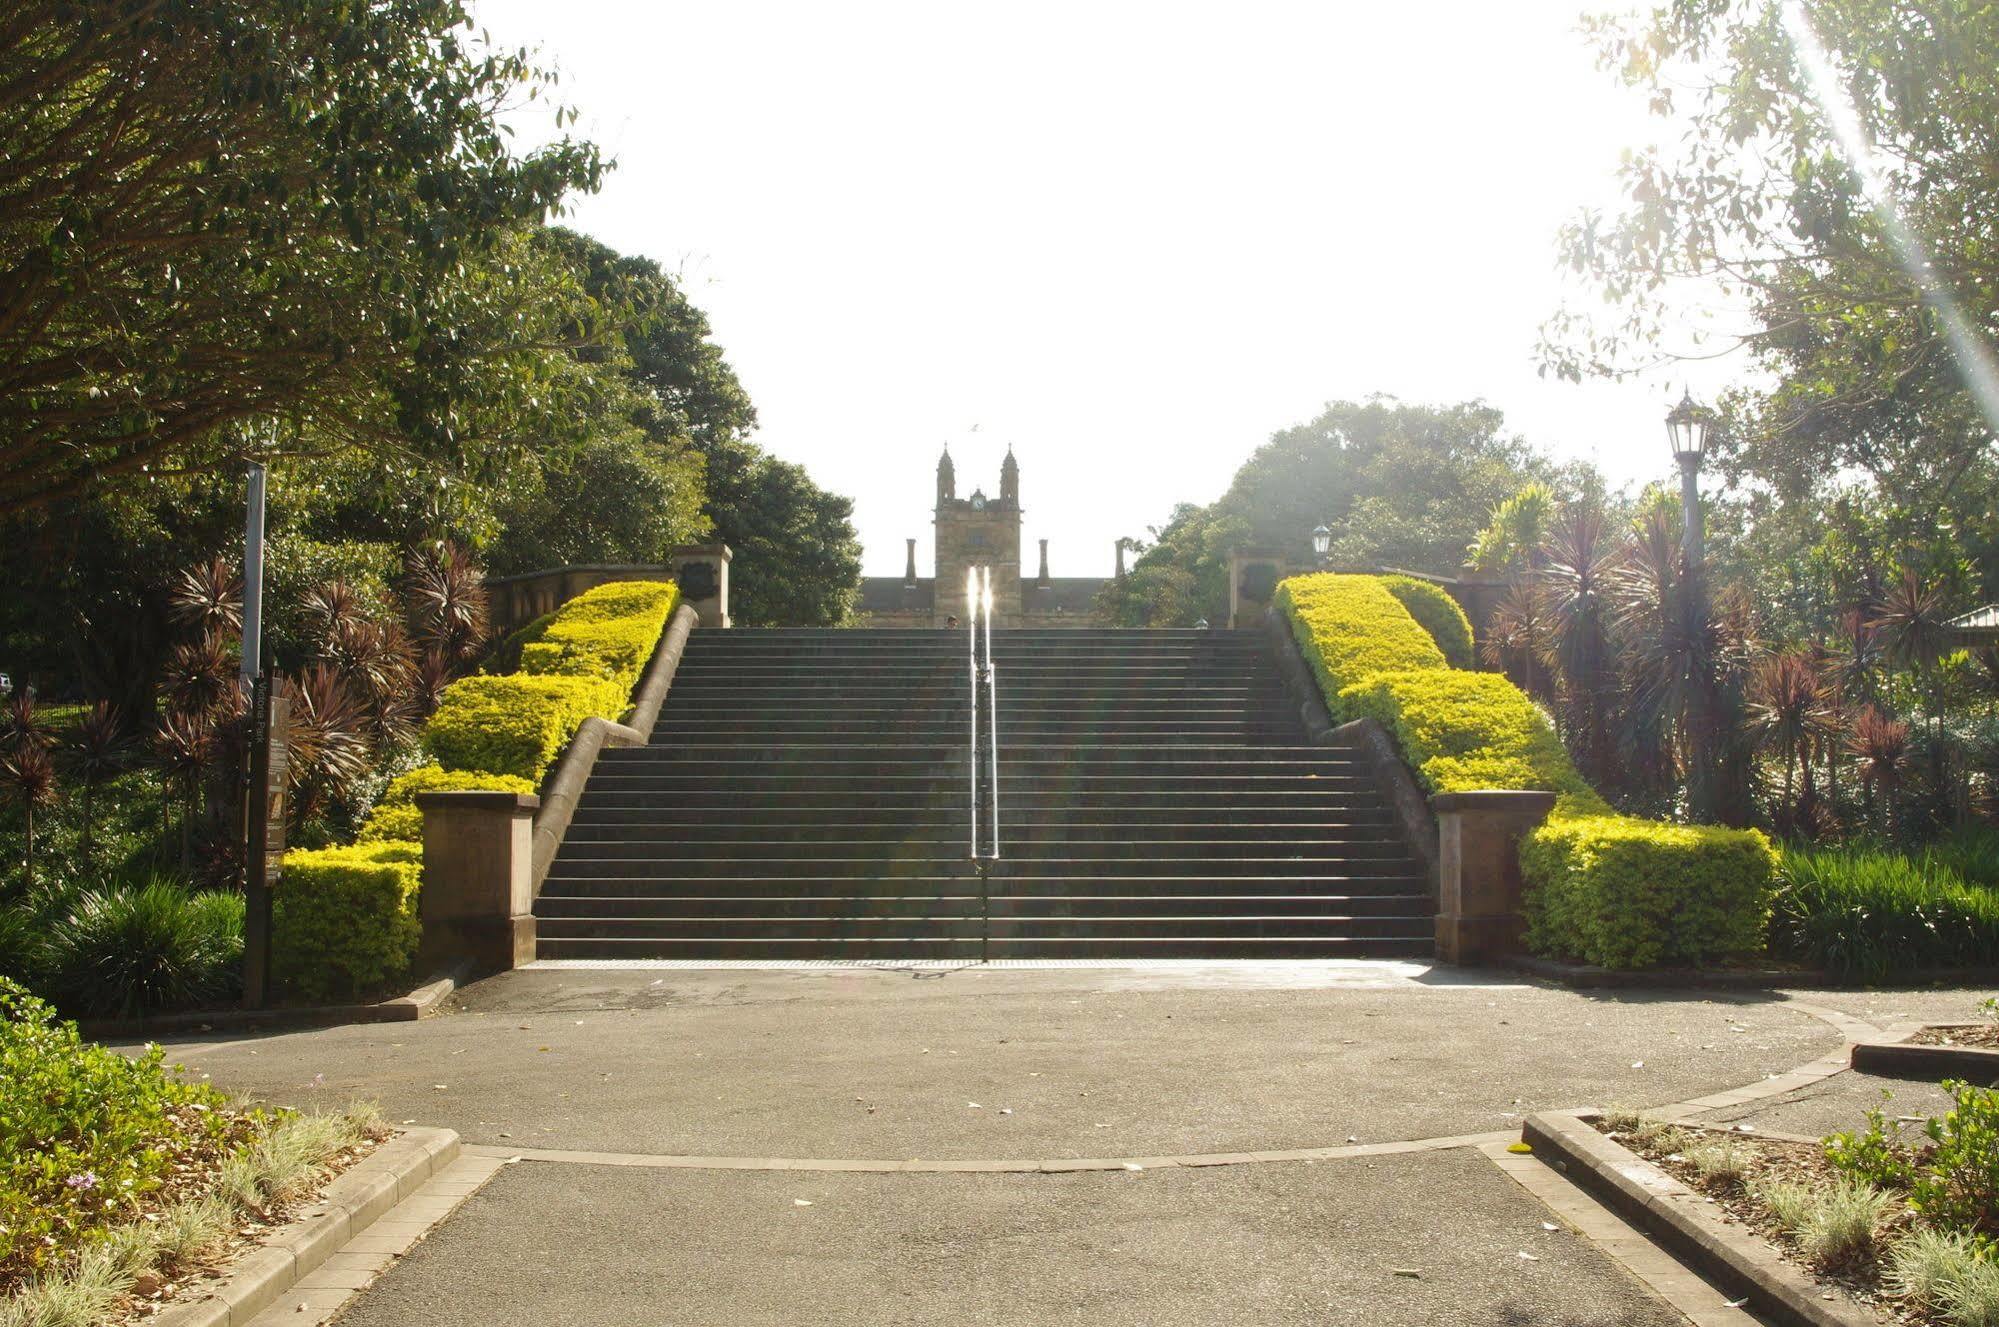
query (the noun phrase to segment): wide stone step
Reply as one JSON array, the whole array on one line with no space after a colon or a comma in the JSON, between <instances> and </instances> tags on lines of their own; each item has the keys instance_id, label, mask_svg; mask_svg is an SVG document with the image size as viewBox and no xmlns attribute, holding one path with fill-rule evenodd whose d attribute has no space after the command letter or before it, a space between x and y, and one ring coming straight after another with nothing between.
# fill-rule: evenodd
<instances>
[{"instance_id":1,"label":"wide stone step","mask_svg":"<svg viewBox=\"0 0 1999 1327\"><path fill-rule=\"evenodd\" d=\"M585 801L577 806L570 833L627 826L660 826L690 837L737 837L750 825L760 834L832 837L907 834L924 827L963 833L968 815L965 797L959 797L923 806L890 810L855 801L844 805L805 806L791 805L743 808L744 815L688 815L683 807L669 810L647 801L620 806ZM1206 807L1146 806L1080 807L1044 801L1038 805L1004 807L1008 833L1059 832L1070 829L1102 830L1234 831L1253 835L1267 828L1316 827L1370 827L1399 836L1399 824L1386 805L1355 805L1343 802L1325 807L1227 805Z\"/></svg>"},{"instance_id":2,"label":"wide stone step","mask_svg":"<svg viewBox=\"0 0 1999 1327\"><path fill-rule=\"evenodd\" d=\"M647 747L607 748L600 755L598 769L654 772L689 763L755 763L917 761L944 767L963 767L968 748L962 733L959 741L950 743L865 742L857 743L660 740ZM1218 762L1246 765L1308 766L1318 772L1350 772L1369 768L1358 754L1341 747L1229 745L1177 746L1163 752L1152 745L1023 743L1001 734L1000 759L1008 766L1078 765L1107 769L1134 765L1146 768Z\"/></svg>"},{"instance_id":3,"label":"wide stone step","mask_svg":"<svg viewBox=\"0 0 1999 1327\"><path fill-rule=\"evenodd\" d=\"M960 863L962 855L908 856L893 859L814 856L725 857L678 854L669 857L627 856L602 850L608 845L579 844L575 853L564 850L550 868L548 879L626 877L644 880L817 877L894 880L939 875ZM1415 860L1393 851L1351 851L1304 856L1190 855L1178 850L1176 856L1047 855L1009 854L1004 858L1009 879L1045 876L1094 879L1133 876L1322 878L1352 873L1403 874L1415 872Z\"/></svg>"},{"instance_id":4,"label":"wide stone step","mask_svg":"<svg viewBox=\"0 0 1999 1327\"><path fill-rule=\"evenodd\" d=\"M982 942L972 927L953 937L915 934L827 939L616 939L610 938L550 939L539 942L538 953L541 958L584 960L678 959L717 961L965 961L1020 959L1117 960L1176 959L1360 959L1429 958L1435 950L1432 933L1402 937L1367 937L1337 934L1254 937L1215 935L1166 939L1119 933L1057 939L1018 939Z\"/></svg>"},{"instance_id":5,"label":"wide stone step","mask_svg":"<svg viewBox=\"0 0 1999 1327\"><path fill-rule=\"evenodd\" d=\"M837 780L818 780L804 789L773 780L761 788L720 788L699 784L675 789L669 803L663 803L657 790L609 789L592 780L579 802L577 812L644 810L657 815L703 816L723 820L736 815L758 815L760 823L780 823L766 813L830 811L864 815L872 811L890 811L915 817L953 814L968 806L967 782L962 778L925 788L884 789ZM1035 810L1185 810L1191 813L1210 813L1223 808L1247 813L1284 809L1333 815L1347 806L1373 811L1385 805L1372 787L1338 787L1330 780L1314 780L1236 795L1195 780L1176 790L1036 786L1006 790L1003 813L1023 816Z\"/></svg>"},{"instance_id":6,"label":"wide stone step","mask_svg":"<svg viewBox=\"0 0 1999 1327\"><path fill-rule=\"evenodd\" d=\"M1415 871L1354 871L1322 874L1303 879L1295 876L1136 875L1114 876L1011 875L1002 870L993 879L991 889L1013 897L1155 897L1239 894L1256 896L1316 891L1330 897L1391 894L1421 900L1431 897L1427 880ZM976 893L979 883L968 863L958 862L956 868L931 875L902 877L810 875L664 878L623 875L551 875L541 897L659 899L729 895L849 898L872 895Z\"/></svg>"},{"instance_id":7,"label":"wide stone step","mask_svg":"<svg viewBox=\"0 0 1999 1327\"><path fill-rule=\"evenodd\" d=\"M1366 895L1233 893L1012 895L997 893L982 901L978 893L821 895L773 894L642 897L542 895L534 909L541 919L591 919L613 922L624 919L690 920L771 917L929 917L941 915L979 915L982 906L995 917L1022 918L1075 916L1108 917L1298 916L1407 917L1430 915L1428 894L1409 891Z\"/></svg>"},{"instance_id":8,"label":"wide stone step","mask_svg":"<svg viewBox=\"0 0 1999 1327\"><path fill-rule=\"evenodd\" d=\"M1222 937L1249 939L1299 938L1328 933L1349 937L1417 937L1435 929L1431 918L1419 916L1358 916L1332 913L1272 915L1213 914L1193 917L1141 915L1035 917L997 916L983 922L977 908L924 915L853 915L838 917L806 917L778 914L761 917L722 917L698 919L552 917L538 920L537 939L557 940L594 938L628 940L702 938L710 940L842 940L935 931L953 935L983 930L994 939L1082 939L1108 932L1132 938L1163 939Z\"/></svg>"},{"instance_id":9,"label":"wide stone step","mask_svg":"<svg viewBox=\"0 0 1999 1327\"><path fill-rule=\"evenodd\" d=\"M729 846L753 833L758 843L823 844L843 843L905 845L921 842L966 843L968 834L967 817L867 822L851 815L815 823L787 823L771 818L750 826L738 821L705 821L685 817L605 819L579 816L570 824L569 839L576 842L620 841ZM1319 819L1301 822L1207 821L1190 822L1177 818L1080 821L1035 815L1001 817L1005 843L1182 842L1280 843L1304 840L1400 842L1386 811L1371 817L1352 813L1339 820Z\"/></svg>"},{"instance_id":10,"label":"wide stone step","mask_svg":"<svg viewBox=\"0 0 1999 1327\"><path fill-rule=\"evenodd\" d=\"M1357 855L1402 855L1401 844L1372 826L1339 833L1319 826L1279 827L1261 836L1200 837L1157 834L1121 827L1095 838L1070 832L1051 833L1003 822L1001 851L1013 861L1037 861L1052 857L1117 859L1170 857L1180 859L1235 860L1244 855L1305 860L1346 860ZM777 835L761 829L755 837L709 838L674 834L669 826L648 834L636 825L596 828L574 835L572 860L725 857L736 861L808 857L817 860L887 860L915 856L937 859L950 858L968 849L970 834L941 828L868 838L819 838Z\"/></svg>"}]
</instances>

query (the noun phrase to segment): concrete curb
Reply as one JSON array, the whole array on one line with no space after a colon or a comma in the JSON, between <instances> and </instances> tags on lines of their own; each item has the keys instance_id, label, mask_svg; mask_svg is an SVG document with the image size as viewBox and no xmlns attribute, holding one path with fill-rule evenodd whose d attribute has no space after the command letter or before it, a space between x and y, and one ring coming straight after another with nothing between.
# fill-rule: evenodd
<instances>
[{"instance_id":1,"label":"concrete curb","mask_svg":"<svg viewBox=\"0 0 1999 1327\"><path fill-rule=\"evenodd\" d=\"M1788 1263L1751 1232L1722 1221L1710 1200L1599 1132L1577 1112L1555 1112L1532 1115L1521 1133L1536 1155L1732 1296L1748 1298L1747 1308L1777 1327L1876 1327L1875 1315L1846 1302L1822 1298L1824 1292L1808 1275Z\"/></svg>"},{"instance_id":2,"label":"concrete curb","mask_svg":"<svg viewBox=\"0 0 1999 1327\"><path fill-rule=\"evenodd\" d=\"M97 1041L156 1036L182 1036L196 1033L250 1031L412 1021L432 1015L461 982L469 969L461 965L402 996L370 1004L200 1011L133 1019L79 1020L80 1035Z\"/></svg>"},{"instance_id":3,"label":"concrete curb","mask_svg":"<svg viewBox=\"0 0 1999 1327\"><path fill-rule=\"evenodd\" d=\"M449 1129L407 1128L383 1143L372 1154L334 1180L308 1212L235 1261L202 1299L170 1306L149 1321L159 1327L242 1327L402 1200L412 1195L434 1174L455 1160L460 1150L459 1136Z\"/></svg>"},{"instance_id":4,"label":"concrete curb","mask_svg":"<svg viewBox=\"0 0 1999 1327\"><path fill-rule=\"evenodd\" d=\"M1961 1079L1982 1085L1999 1084L1999 1050L1965 1046L1920 1045L1902 1041L1858 1042L1852 1047L1850 1063L1854 1070L1881 1076L1936 1082L1949 1078ZM1953 1025L1932 1025L1946 1030Z\"/></svg>"},{"instance_id":5,"label":"concrete curb","mask_svg":"<svg viewBox=\"0 0 1999 1327\"><path fill-rule=\"evenodd\" d=\"M1762 990L1790 988L1823 988L1826 984L1824 973L1793 969L1705 969L1683 968L1625 970L1524 955L1506 959L1504 966L1527 975L1577 989L1657 989L1676 988Z\"/></svg>"}]
</instances>

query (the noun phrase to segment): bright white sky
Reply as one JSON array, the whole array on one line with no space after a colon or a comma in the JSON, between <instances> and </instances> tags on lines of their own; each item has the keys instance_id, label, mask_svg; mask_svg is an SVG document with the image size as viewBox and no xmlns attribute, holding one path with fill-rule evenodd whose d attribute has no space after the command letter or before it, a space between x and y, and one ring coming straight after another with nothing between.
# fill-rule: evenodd
<instances>
[{"instance_id":1,"label":"bright white sky","mask_svg":"<svg viewBox=\"0 0 1999 1327\"><path fill-rule=\"evenodd\" d=\"M1177 501L1211 501L1255 445L1333 400L1383 392L1426 403L1485 397L1527 438L1559 455L1593 458L1615 482L1669 477L1661 419L1679 383L1571 386L1536 377L1536 327L1560 300L1554 231L1581 204L1613 202L1618 149L1657 136L1640 98L1599 72L1576 30L1579 0L1451 0L1421 5L1320 3L768 3L761 0L475 0L478 19L503 44L536 46L562 73L561 97L618 163L601 195L583 201L568 223L680 273L760 410L762 444L854 499L869 574L900 573L909 535L928 574L935 457L949 439L962 493L994 489L1007 443L1022 461L1025 556L1050 537L1054 575L1108 575L1113 539L1163 522ZM546 117L519 119L524 142L546 131Z\"/></svg>"}]
</instances>

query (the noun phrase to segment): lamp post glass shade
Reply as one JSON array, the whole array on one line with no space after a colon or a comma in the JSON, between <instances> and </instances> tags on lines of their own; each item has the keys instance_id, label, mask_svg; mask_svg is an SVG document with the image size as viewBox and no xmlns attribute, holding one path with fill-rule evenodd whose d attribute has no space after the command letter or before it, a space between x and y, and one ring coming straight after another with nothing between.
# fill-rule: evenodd
<instances>
[{"instance_id":1,"label":"lamp post glass shade","mask_svg":"<svg viewBox=\"0 0 1999 1327\"><path fill-rule=\"evenodd\" d=\"M1685 391L1682 399L1667 415L1666 424L1670 447L1677 462L1683 467L1698 467L1703 459L1709 426L1706 414L1691 398L1690 391Z\"/></svg>"},{"instance_id":2,"label":"lamp post glass shade","mask_svg":"<svg viewBox=\"0 0 1999 1327\"><path fill-rule=\"evenodd\" d=\"M1313 530L1311 535L1313 548L1316 555L1321 558L1325 557L1329 551L1332 533L1328 527L1322 523Z\"/></svg>"}]
</instances>

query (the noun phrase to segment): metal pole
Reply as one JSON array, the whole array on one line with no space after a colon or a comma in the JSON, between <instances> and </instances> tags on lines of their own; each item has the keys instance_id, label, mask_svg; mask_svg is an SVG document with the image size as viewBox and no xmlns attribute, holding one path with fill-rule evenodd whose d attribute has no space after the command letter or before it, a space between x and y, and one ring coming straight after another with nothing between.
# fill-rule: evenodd
<instances>
[{"instance_id":1,"label":"metal pole","mask_svg":"<svg viewBox=\"0 0 1999 1327\"><path fill-rule=\"evenodd\" d=\"M1703 554L1703 524L1698 483L1698 459L1684 456L1681 460L1683 517L1683 546L1690 566L1698 570Z\"/></svg>"},{"instance_id":2,"label":"metal pole","mask_svg":"<svg viewBox=\"0 0 1999 1327\"><path fill-rule=\"evenodd\" d=\"M977 621L977 574L975 569L967 568L968 663L970 707L969 783L970 789L970 856L976 862L979 856L978 815L979 679Z\"/></svg>"},{"instance_id":3,"label":"metal pole","mask_svg":"<svg viewBox=\"0 0 1999 1327\"><path fill-rule=\"evenodd\" d=\"M985 661L987 693L990 824L992 846L989 857L996 861L1000 855L996 670L993 658L991 635L994 606L990 566L983 569L982 607L985 618Z\"/></svg>"},{"instance_id":4,"label":"metal pole","mask_svg":"<svg viewBox=\"0 0 1999 1327\"><path fill-rule=\"evenodd\" d=\"M242 639L240 674L245 687L253 686L261 671L261 610L262 606L266 471L262 464L251 464L248 475L244 552Z\"/></svg>"}]
</instances>

